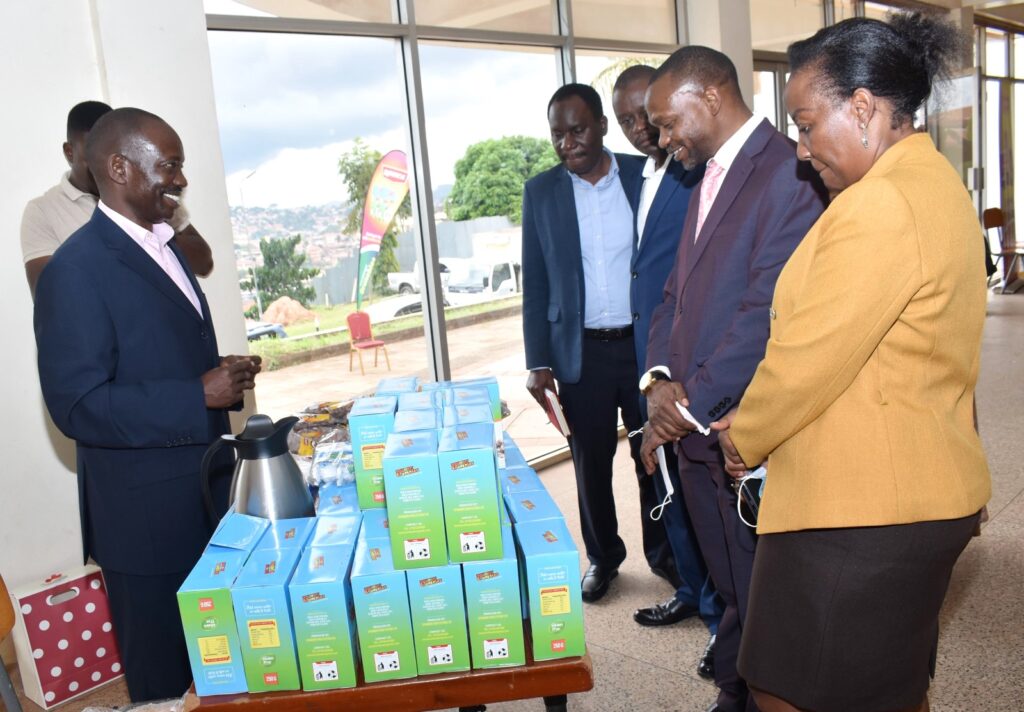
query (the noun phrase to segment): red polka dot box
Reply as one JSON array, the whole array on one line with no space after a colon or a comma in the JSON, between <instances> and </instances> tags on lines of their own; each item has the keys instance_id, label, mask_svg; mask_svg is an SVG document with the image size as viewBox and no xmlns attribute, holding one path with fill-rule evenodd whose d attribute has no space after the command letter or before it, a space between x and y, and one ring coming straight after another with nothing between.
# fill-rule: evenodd
<instances>
[{"instance_id":1,"label":"red polka dot box","mask_svg":"<svg viewBox=\"0 0 1024 712\"><path fill-rule=\"evenodd\" d=\"M49 577L44 581L27 585L11 591L17 618L14 636L18 664L27 697L46 710L117 679L123 675L121 662L115 639L105 586L99 567L89 565Z\"/></svg>"}]
</instances>

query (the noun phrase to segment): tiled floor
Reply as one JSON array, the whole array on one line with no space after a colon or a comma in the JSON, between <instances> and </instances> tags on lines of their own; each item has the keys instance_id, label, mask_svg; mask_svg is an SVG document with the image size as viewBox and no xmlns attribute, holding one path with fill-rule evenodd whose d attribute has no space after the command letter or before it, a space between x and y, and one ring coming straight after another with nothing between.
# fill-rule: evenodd
<instances>
[{"instance_id":1,"label":"tiled floor","mask_svg":"<svg viewBox=\"0 0 1024 712\"><path fill-rule=\"evenodd\" d=\"M943 614L938 673L930 694L934 712L982 711L1017 712L1024 710L1024 436L1024 294L1017 296L996 296L991 300L986 328L978 406L981 430L992 472L993 494L989 508L991 519L983 528L982 536L972 541L956 569ZM696 676L695 664L707 638L701 624L692 620L666 629L643 629L631 621L632 610L670 596L668 585L646 572L639 550L639 515L629 458L621 451L616 460L616 491L623 537L632 550L608 596L586 609L588 643L594 666L595 688L589 693L570 696L570 711L659 710L686 712L703 711L715 698L714 688ZM575 532L579 532L571 465L564 463L541 473ZM120 683L61 708L68 711L93 706L126 705L125 689ZM538 700L487 706L493 712L517 712L543 709ZM39 710L29 702L25 710Z\"/></svg>"}]
</instances>

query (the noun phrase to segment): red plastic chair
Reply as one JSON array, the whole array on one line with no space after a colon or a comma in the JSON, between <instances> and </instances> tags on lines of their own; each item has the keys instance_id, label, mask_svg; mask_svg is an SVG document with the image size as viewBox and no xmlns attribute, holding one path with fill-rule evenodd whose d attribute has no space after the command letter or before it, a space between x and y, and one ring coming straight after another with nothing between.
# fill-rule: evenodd
<instances>
[{"instance_id":1,"label":"red plastic chair","mask_svg":"<svg viewBox=\"0 0 1024 712\"><path fill-rule=\"evenodd\" d=\"M362 351L368 349L374 349L374 367L378 365L378 350L383 350L388 370L391 370L389 358L385 342L373 338L372 329L369 315L361 311L355 311L346 316L351 340L350 351L350 372L353 366L353 354L358 355L361 374L365 375L362 355Z\"/></svg>"}]
</instances>

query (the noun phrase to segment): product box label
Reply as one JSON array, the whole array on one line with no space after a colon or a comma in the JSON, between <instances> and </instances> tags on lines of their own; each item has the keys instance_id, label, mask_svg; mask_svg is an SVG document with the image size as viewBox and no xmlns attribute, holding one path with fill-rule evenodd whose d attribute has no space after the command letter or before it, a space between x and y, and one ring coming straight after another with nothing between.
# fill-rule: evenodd
<instances>
[{"instance_id":1,"label":"product box label","mask_svg":"<svg viewBox=\"0 0 1024 712\"><path fill-rule=\"evenodd\" d=\"M399 570L443 565L448 562L441 490L437 459L437 435L435 431L417 431L391 434L388 439L384 459L384 476L387 505L388 526L394 564Z\"/></svg>"},{"instance_id":2,"label":"product box label","mask_svg":"<svg viewBox=\"0 0 1024 712\"><path fill-rule=\"evenodd\" d=\"M521 665L525 665L525 651L519 571L511 528L506 526L501 529L504 556L499 560L466 562L462 566L472 663L473 668L482 668Z\"/></svg>"},{"instance_id":3,"label":"product box label","mask_svg":"<svg viewBox=\"0 0 1024 712\"><path fill-rule=\"evenodd\" d=\"M462 571L458 564L406 571L416 653L417 667L420 675L470 670L470 654L467 634L466 613L463 594Z\"/></svg>"},{"instance_id":4,"label":"product box label","mask_svg":"<svg viewBox=\"0 0 1024 712\"><path fill-rule=\"evenodd\" d=\"M318 547L312 546L305 551L300 559L288 588L297 647L298 661L303 690L320 690L356 686L356 670L357 647L355 638L356 630L349 579L355 543L347 545Z\"/></svg>"},{"instance_id":5,"label":"product box label","mask_svg":"<svg viewBox=\"0 0 1024 712\"><path fill-rule=\"evenodd\" d=\"M354 514L327 514L317 517L314 531L308 545L320 547L339 545L354 545L360 529L362 513Z\"/></svg>"},{"instance_id":6,"label":"product box label","mask_svg":"<svg viewBox=\"0 0 1024 712\"><path fill-rule=\"evenodd\" d=\"M502 418L501 401L500 397L499 384L494 376L460 380L453 384L453 388L463 388L467 387L482 388L486 390L489 400L492 412L494 422L499 422Z\"/></svg>"},{"instance_id":7,"label":"product box label","mask_svg":"<svg viewBox=\"0 0 1024 712\"><path fill-rule=\"evenodd\" d=\"M397 404L397 397L389 396L356 399L348 419L359 504L361 509L381 508L385 507L385 496L383 484L383 457L387 436L393 431L394 415Z\"/></svg>"},{"instance_id":8,"label":"product box label","mask_svg":"<svg viewBox=\"0 0 1024 712\"><path fill-rule=\"evenodd\" d=\"M514 466L499 470L499 479L503 494L512 494L520 491L539 490L546 489L543 484L540 477L532 468L520 466Z\"/></svg>"},{"instance_id":9,"label":"product box label","mask_svg":"<svg viewBox=\"0 0 1024 712\"><path fill-rule=\"evenodd\" d=\"M197 694L201 696L240 693L248 691L231 595L231 587L244 565L249 552L209 545L177 593L177 598L191 667Z\"/></svg>"},{"instance_id":10,"label":"product box label","mask_svg":"<svg viewBox=\"0 0 1024 712\"><path fill-rule=\"evenodd\" d=\"M494 448L495 426L491 423L476 423L442 429L439 437L438 464L441 482L445 526L450 562L461 562L501 558L502 554L501 528L504 511L501 505Z\"/></svg>"},{"instance_id":11,"label":"product box label","mask_svg":"<svg viewBox=\"0 0 1024 712\"><path fill-rule=\"evenodd\" d=\"M231 590L231 594L249 692L260 692L301 689L287 587L301 552L297 547L280 550L256 550L250 557Z\"/></svg>"},{"instance_id":12,"label":"product box label","mask_svg":"<svg viewBox=\"0 0 1024 712\"><path fill-rule=\"evenodd\" d=\"M364 680L368 683L387 680L416 677L417 669L406 577L406 572L394 570L388 542L383 540L370 540L360 536L357 545L351 575L351 584Z\"/></svg>"},{"instance_id":13,"label":"product box label","mask_svg":"<svg viewBox=\"0 0 1024 712\"><path fill-rule=\"evenodd\" d=\"M530 622L534 659L538 661L584 655L586 650L583 619L583 608L580 587L578 551L563 520L557 519L546 519L515 524L515 533L521 556L530 614Z\"/></svg>"}]
</instances>

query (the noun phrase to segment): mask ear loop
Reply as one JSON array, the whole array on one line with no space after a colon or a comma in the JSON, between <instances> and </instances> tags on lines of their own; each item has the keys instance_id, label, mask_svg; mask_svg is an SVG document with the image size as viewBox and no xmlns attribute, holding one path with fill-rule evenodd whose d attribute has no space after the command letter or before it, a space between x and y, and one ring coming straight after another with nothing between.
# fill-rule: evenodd
<instances>
[{"instance_id":1,"label":"mask ear loop","mask_svg":"<svg viewBox=\"0 0 1024 712\"><path fill-rule=\"evenodd\" d=\"M755 517L755 521L753 524L747 521L743 515L742 509L743 493L743 488L747 485L748 481L754 479L761 480L762 487L765 479L763 475L759 475L748 474L738 481L737 488L737 512L742 523L751 528L756 530L757 509L752 507Z\"/></svg>"},{"instance_id":2,"label":"mask ear loop","mask_svg":"<svg viewBox=\"0 0 1024 712\"><path fill-rule=\"evenodd\" d=\"M659 521L663 515L665 507L672 502L672 494L667 494L661 504L651 509L649 516L652 521Z\"/></svg>"}]
</instances>

